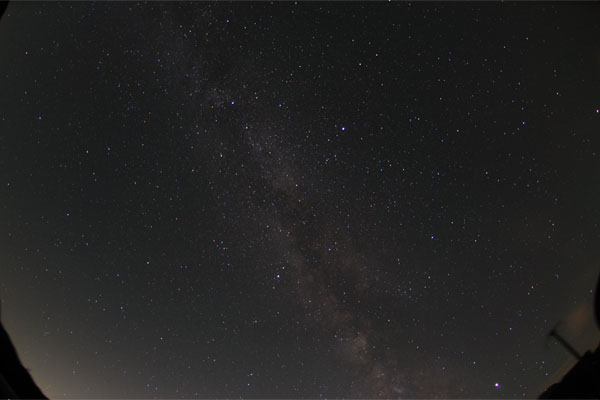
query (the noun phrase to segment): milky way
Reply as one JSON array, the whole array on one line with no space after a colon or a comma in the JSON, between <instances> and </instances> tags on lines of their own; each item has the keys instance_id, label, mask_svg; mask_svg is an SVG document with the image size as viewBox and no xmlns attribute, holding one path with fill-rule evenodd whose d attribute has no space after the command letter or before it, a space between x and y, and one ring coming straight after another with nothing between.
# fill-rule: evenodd
<instances>
[{"instance_id":1,"label":"milky way","mask_svg":"<svg viewBox=\"0 0 600 400\"><path fill-rule=\"evenodd\" d=\"M598 185L599 61L597 5L544 4L324 3L11 3L0 24L0 62L2 171L0 278L4 324L33 376L47 396L63 398L186 398L190 397L313 398L498 398L536 397L575 361L545 335L562 319L561 331L581 352L598 344L590 306L597 274L600 190Z\"/></svg>"}]
</instances>

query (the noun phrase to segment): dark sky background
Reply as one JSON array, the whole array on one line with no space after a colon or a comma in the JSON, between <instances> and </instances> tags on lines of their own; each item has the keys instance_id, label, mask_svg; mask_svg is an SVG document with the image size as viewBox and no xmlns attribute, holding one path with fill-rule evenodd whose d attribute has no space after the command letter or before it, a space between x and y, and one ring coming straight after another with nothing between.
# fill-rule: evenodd
<instances>
[{"instance_id":1,"label":"dark sky background","mask_svg":"<svg viewBox=\"0 0 600 400\"><path fill-rule=\"evenodd\" d=\"M581 351L597 347L599 334L592 320L592 300L600 262L600 32L598 3L260 3L12 2L0 24L0 288L3 321L30 371L46 395L62 398L325 397L425 397L500 398L535 397L574 363L574 359L545 335L561 320L559 331Z\"/></svg>"}]
</instances>

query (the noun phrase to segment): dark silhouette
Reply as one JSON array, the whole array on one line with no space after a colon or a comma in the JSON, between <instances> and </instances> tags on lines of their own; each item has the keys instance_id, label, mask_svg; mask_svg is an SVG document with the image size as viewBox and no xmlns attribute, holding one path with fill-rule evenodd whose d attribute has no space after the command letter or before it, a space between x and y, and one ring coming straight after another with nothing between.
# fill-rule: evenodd
<instances>
[{"instance_id":1,"label":"dark silhouette","mask_svg":"<svg viewBox=\"0 0 600 400\"><path fill-rule=\"evenodd\" d=\"M578 399L600 398L600 345L594 352L588 351L582 356L563 338L553 329L549 335L553 337L567 349L573 356L579 360L575 366L565 375L561 381L552 385L540 395L540 399L552 399L558 398L567 399L580 398ZM595 301L595 316L597 324L600 328L600 277L596 288Z\"/></svg>"},{"instance_id":2,"label":"dark silhouette","mask_svg":"<svg viewBox=\"0 0 600 400\"><path fill-rule=\"evenodd\" d=\"M596 289L595 296L595 312L596 322L599 328L600 328L600 276L599 279Z\"/></svg>"},{"instance_id":3,"label":"dark silhouette","mask_svg":"<svg viewBox=\"0 0 600 400\"><path fill-rule=\"evenodd\" d=\"M0 19L1 19L8 5L8 1L0 1Z\"/></svg>"},{"instance_id":4,"label":"dark silhouette","mask_svg":"<svg viewBox=\"0 0 600 400\"><path fill-rule=\"evenodd\" d=\"M0 323L0 399L6 398L17 399L46 399L46 397L36 385L26 368L21 364L16 351L10 339L1 322ZM1 300L0 302L0 316L1 314Z\"/></svg>"}]
</instances>

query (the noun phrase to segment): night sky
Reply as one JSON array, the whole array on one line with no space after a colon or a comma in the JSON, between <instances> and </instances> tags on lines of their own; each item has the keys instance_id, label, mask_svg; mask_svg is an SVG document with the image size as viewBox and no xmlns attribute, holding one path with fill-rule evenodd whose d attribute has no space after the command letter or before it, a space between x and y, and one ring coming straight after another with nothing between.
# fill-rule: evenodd
<instances>
[{"instance_id":1,"label":"night sky","mask_svg":"<svg viewBox=\"0 0 600 400\"><path fill-rule=\"evenodd\" d=\"M3 322L29 371L46 395L59 398L236 398L403 397L516 398L537 396L576 362L562 347L546 337L554 325L581 352L598 346L598 331L592 320L592 303L600 262L600 5L596 3L417 3L84 2L12 2L0 23L0 285Z\"/></svg>"}]
</instances>

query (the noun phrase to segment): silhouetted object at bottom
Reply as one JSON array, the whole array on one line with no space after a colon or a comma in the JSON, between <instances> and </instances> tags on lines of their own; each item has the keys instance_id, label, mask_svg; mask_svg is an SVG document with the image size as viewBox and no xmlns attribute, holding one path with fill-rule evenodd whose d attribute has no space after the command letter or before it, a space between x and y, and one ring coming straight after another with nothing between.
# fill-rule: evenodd
<instances>
[{"instance_id":1,"label":"silhouetted object at bottom","mask_svg":"<svg viewBox=\"0 0 600 400\"><path fill-rule=\"evenodd\" d=\"M46 399L46 397L37 386L28 372L21 363L14 347L7 333L0 322L0 399L6 398L17 399Z\"/></svg>"},{"instance_id":2,"label":"silhouetted object at bottom","mask_svg":"<svg viewBox=\"0 0 600 400\"><path fill-rule=\"evenodd\" d=\"M5 11L8 6L8 1L0 1L0 18L1 18Z\"/></svg>"},{"instance_id":3,"label":"silhouetted object at bottom","mask_svg":"<svg viewBox=\"0 0 600 400\"><path fill-rule=\"evenodd\" d=\"M540 399L589 399L593 398L600 399L600 346L593 352L588 351L582 356L563 338L553 329L549 335L553 337L569 351L573 356L579 360L575 366L565 375L561 381L551 386L540 395ZM595 317L598 327L600 327L600 276L596 287L595 300Z\"/></svg>"},{"instance_id":4,"label":"silhouetted object at bottom","mask_svg":"<svg viewBox=\"0 0 600 400\"><path fill-rule=\"evenodd\" d=\"M581 399L600 398L600 345L593 353L589 351L584 354L576 365L565 375L561 381L549 387L540 397L542 399L555 399L559 398L564 399Z\"/></svg>"}]
</instances>

